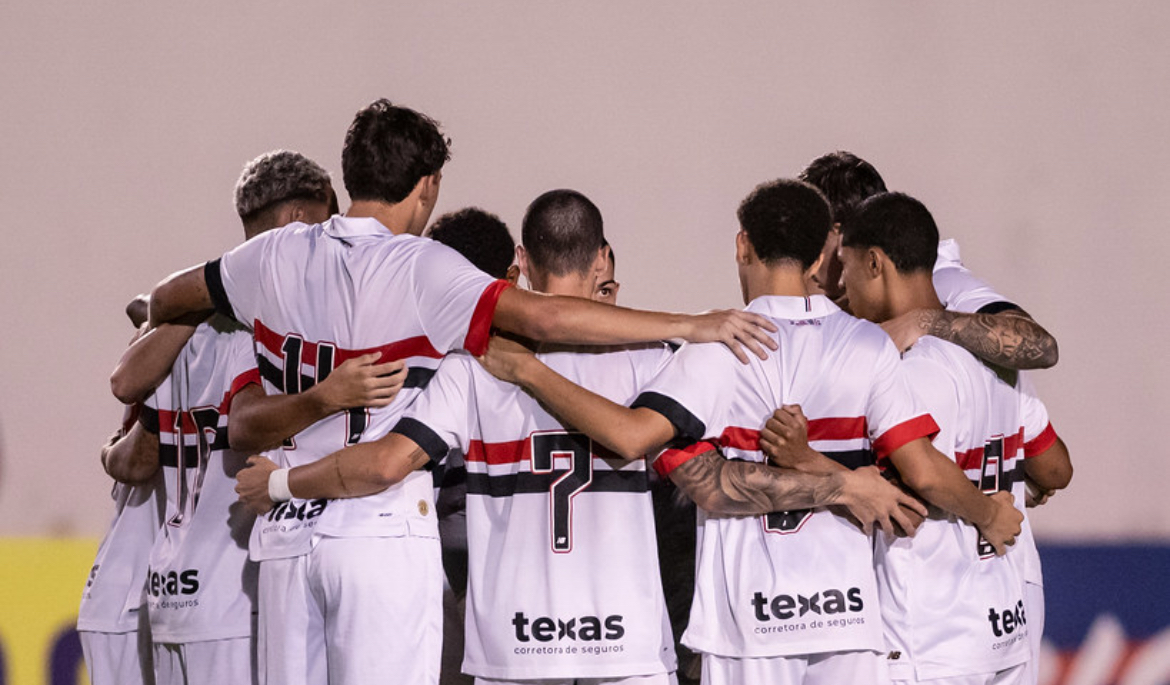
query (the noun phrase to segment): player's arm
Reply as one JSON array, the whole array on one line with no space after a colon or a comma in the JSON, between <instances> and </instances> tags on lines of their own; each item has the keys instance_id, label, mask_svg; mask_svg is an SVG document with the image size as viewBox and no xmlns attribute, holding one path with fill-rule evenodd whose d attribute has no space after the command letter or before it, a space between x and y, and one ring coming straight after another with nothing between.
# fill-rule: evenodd
<instances>
[{"instance_id":1,"label":"player's arm","mask_svg":"<svg viewBox=\"0 0 1170 685\"><path fill-rule=\"evenodd\" d=\"M888 457L899 473L903 482L932 505L956 515L977 527L983 536L995 549L997 554L1003 554L1019 533L1023 516L1015 507L1010 492L999 492L988 498L973 485L956 463L934 448L928 439L924 437L909 441L891 452Z\"/></svg>"},{"instance_id":2,"label":"player's arm","mask_svg":"<svg viewBox=\"0 0 1170 685\"><path fill-rule=\"evenodd\" d=\"M766 514L771 512L839 505L846 507L868 534L875 525L891 534L895 533L895 525L911 535L927 511L921 504L886 481L874 466L853 471L843 467L826 474L813 474L746 461L729 461L712 448L683 462L669 472L669 478L700 507L711 514L737 516Z\"/></svg>"},{"instance_id":3,"label":"player's arm","mask_svg":"<svg viewBox=\"0 0 1170 685\"><path fill-rule=\"evenodd\" d=\"M500 294L492 320L495 327L530 339L549 342L584 344L621 344L673 339L695 342L721 342L727 345L741 362L747 363L745 347L761 358L767 358L765 347L775 350L777 343L767 332L776 330L774 325L762 316L738 310L728 310L692 315L651 312L598 303L587 299L542 294L515 288L508 288Z\"/></svg>"},{"instance_id":4,"label":"player's arm","mask_svg":"<svg viewBox=\"0 0 1170 685\"><path fill-rule=\"evenodd\" d=\"M175 361L199 323L184 318L181 323L165 324L153 329L145 330L124 352L110 377L111 390L118 400L127 405L143 401L171 371Z\"/></svg>"},{"instance_id":5,"label":"player's arm","mask_svg":"<svg viewBox=\"0 0 1170 685\"><path fill-rule=\"evenodd\" d=\"M911 311L881 324L900 350L908 350L922 335L931 335L959 345L984 361L1005 368L1022 370L1051 368L1058 362L1058 349L1056 339L1021 309L1013 308L993 313L966 313L937 309L919 309Z\"/></svg>"},{"instance_id":6,"label":"player's arm","mask_svg":"<svg viewBox=\"0 0 1170 685\"><path fill-rule=\"evenodd\" d=\"M274 463L260 455L248 458L248 467L238 473L236 490L241 500L253 511L259 514L265 513L277 502L295 497L301 499L362 497L380 492L400 482L412 472L426 465L432 459L416 442L402 434L392 432L378 440L348 447L315 462L290 469L278 469Z\"/></svg>"},{"instance_id":7,"label":"player's arm","mask_svg":"<svg viewBox=\"0 0 1170 685\"><path fill-rule=\"evenodd\" d=\"M378 364L380 353L371 353L346 360L321 381L302 393L267 395L260 385L251 383L235 394L231 403L229 441L232 450L247 452L257 452L277 447L285 439L295 435L314 423L340 411L355 407L377 408L387 406L403 386L406 377L404 360Z\"/></svg>"},{"instance_id":8,"label":"player's arm","mask_svg":"<svg viewBox=\"0 0 1170 685\"><path fill-rule=\"evenodd\" d=\"M147 482L159 470L159 440L158 435L149 431L139 422L135 422L128 432L117 431L101 450L101 462L108 475L120 482L131 484Z\"/></svg>"},{"instance_id":9,"label":"player's arm","mask_svg":"<svg viewBox=\"0 0 1170 685\"><path fill-rule=\"evenodd\" d=\"M542 363L530 350L515 342L497 336L490 341L488 352L479 360L491 374L504 381L520 385L535 397L566 426L572 426L627 460L633 460L656 451L675 436L675 426L660 413L644 407L631 409L594 393L571 382ZM604 309L613 305L598 305Z\"/></svg>"},{"instance_id":10,"label":"player's arm","mask_svg":"<svg viewBox=\"0 0 1170 685\"><path fill-rule=\"evenodd\" d=\"M1067 447L1061 438L1055 437L1053 444L1041 453L1028 457L1024 461L1025 476L1030 485L1030 491L1034 488L1035 492L1029 492L1030 499L1029 506L1037 506L1046 502L1055 492L1068 486L1073 476L1073 468Z\"/></svg>"},{"instance_id":11,"label":"player's arm","mask_svg":"<svg viewBox=\"0 0 1170 685\"><path fill-rule=\"evenodd\" d=\"M152 290L149 309L149 321L152 328L164 323L176 321L186 316L200 316L204 319L214 311L214 305L205 274L206 264L201 264L173 274L162 281Z\"/></svg>"}]
</instances>

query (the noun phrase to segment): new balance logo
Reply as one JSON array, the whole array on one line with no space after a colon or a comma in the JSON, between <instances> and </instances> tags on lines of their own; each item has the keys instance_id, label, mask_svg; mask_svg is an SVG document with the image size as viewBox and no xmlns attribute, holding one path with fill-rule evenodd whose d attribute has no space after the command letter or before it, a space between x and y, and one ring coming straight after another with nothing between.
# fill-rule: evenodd
<instances>
[{"instance_id":1,"label":"new balance logo","mask_svg":"<svg viewBox=\"0 0 1170 685\"><path fill-rule=\"evenodd\" d=\"M567 620L542 617L531 620L522 612L517 612L512 621L515 631L516 639L521 642L528 642L533 639L540 642L546 642L566 640L583 641L617 640L623 638L625 631L622 622L624 617L620 615L612 615L602 619L595 616L584 616Z\"/></svg>"},{"instance_id":2,"label":"new balance logo","mask_svg":"<svg viewBox=\"0 0 1170 685\"><path fill-rule=\"evenodd\" d=\"M1012 608L1008 608L998 613L994 607L989 609L988 619L991 624L994 635L998 638L1012 633L1021 626L1025 626L1027 622L1022 599Z\"/></svg>"},{"instance_id":3,"label":"new balance logo","mask_svg":"<svg viewBox=\"0 0 1170 685\"><path fill-rule=\"evenodd\" d=\"M861 612L864 607L860 589L855 587L843 592L838 589L830 589L819 592L807 597L802 595L793 596L782 594L770 599L760 592L755 592L751 601L758 621L765 622L772 619L785 620L797 617L802 617L809 613L820 615L830 615L851 612Z\"/></svg>"}]
</instances>

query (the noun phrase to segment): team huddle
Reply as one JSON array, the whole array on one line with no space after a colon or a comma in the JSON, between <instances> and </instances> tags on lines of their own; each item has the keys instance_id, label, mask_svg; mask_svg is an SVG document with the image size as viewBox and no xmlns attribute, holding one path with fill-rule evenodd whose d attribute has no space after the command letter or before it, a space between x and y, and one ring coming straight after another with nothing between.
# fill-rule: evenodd
<instances>
[{"instance_id":1,"label":"team huddle","mask_svg":"<svg viewBox=\"0 0 1170 685\"><path fill-rule=\"evenodd\" d=\"M83 592L78 627L92 684L262 683L270 685L401 683L667 684L842 683L1034 684L1045 610L1040 563L1026 514L1071 480L1069 454L1023 370L1055 365L1056 341L1028 315L969 272L920 201L888 190L875 168L852 154L837 151L814 160L796 179L762 182L738 206L735 266L747 309L680 315L616 307L615 259L597 205L577 191L549 190L527 206L518 246L495 216L470 208L431 220L449 153L447 138L427 116L381 99L358 112L345 137L341 167L351 206L341 214L328 172L295 151L269 152L246 165L234 195L247 240L219 258L172 275L126 309L139 331L110 377L114 394L128 407L124 425L101 451L117 511ZM660 564L660 551L681 544L668 530L681 519L694 530L685 583ZM654 507L655 488L669 488L684 505Z\"/></svg>"}]
</instances>

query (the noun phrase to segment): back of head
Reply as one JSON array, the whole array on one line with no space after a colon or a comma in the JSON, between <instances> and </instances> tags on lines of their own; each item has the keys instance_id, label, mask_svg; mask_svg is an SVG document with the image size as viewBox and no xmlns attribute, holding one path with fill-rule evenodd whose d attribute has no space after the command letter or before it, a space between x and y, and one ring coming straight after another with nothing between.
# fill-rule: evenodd
<instances>
[{"instance_id":1,"label":"back of head","mask_svg":"<svg viewBox=\"0 0 1170 685\"><path fill-rule=\"evenodd\" d=\"M827 198L832 208L834 222L844 223L853 213L858 205L869 197L887 191L882 177L870 163L846 151L837 151L819 157L811 162L801 173L798 178L818 188Z\"/></svg>"},{"instance_id":2,"label":"back of head","mask_svg":"<svg viewBox=\"0 0 1170 685\"><path fill-rule=\"evenodd\" d=\"M873 196L859 206L851 219L842 225L842 246L865 249L872 247L880 248L889 258L899 273L932 271L937 258L939 232L931 214L921 202L903 193L891 192Z\"/></svg>"},{"instance_id":3,"label":"back of head","mask_svg":"<svg viewBox=\"0 0 1170 685\"><path fill-rule=\"evenodd\" d=\"M561 189L544 193L529 205L522 223L522 243L532 266L556 276L588 272L604 243L602 215L594 203L577 191Z\"/></svg>"},{"instance_id":4,"label":"back of head","mask_svg":"<svg viewBox=\"0 0 1170 685\"><path fill-rule=\"evenodd\" d=\"M498 279L506 278L508 267L512 264L515 248L515 243L506 226L497 216L478 208L466 208L440 217L428 229L427 235L434 240L455 249L479 269Z\"/></svg>"},{"instance_id":5,"label":"back of head","mask_svg":"<svg viewBox=\"0 0 1170 685\"><path fill-rule=\"evenodd\" d=\"M342 157L343 178L346 189L352 200L372 200L395 204L406 198L423 177L438 173L449 158L449 141L442 135L436 122L425 115L407 108L395 106L388 100L380 99L359 111L346 134Z\"/></svg>"},{"instance_id":6,"label":"back of head","mask_svg":"<svg viewBox=\"0 0 1170 685\"><path fill-rule=\"evenodd\" d=\"M254 223L266 212L289 200L306 200L330 204L336 202L329 174L321 166L299 153L286 150L276 150L259 156L246 164L235 186L234 197L237 212L246 225Z\"/></svg>"},{"instance_id":7,"label":"back of head","mask_svg":"<svg viewBox=\"0 0 1170 685\"><path fill-rule=\"evenodd\" d=\"M740 205L737 214L739 222L758 258L771 267L786 262L799 264L802 270L811 267L820 255L832 223L829 205L823 195L813 186L797 180L781 179L758 185Z\"/></svg>"}]
</instances>

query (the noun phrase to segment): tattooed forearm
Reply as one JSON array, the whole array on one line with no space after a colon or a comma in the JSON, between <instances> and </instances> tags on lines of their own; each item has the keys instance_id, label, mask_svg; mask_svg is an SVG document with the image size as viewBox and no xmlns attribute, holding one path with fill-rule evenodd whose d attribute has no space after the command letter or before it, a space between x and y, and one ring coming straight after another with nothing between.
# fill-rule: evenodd
<instances>
[{"instance_id":1,"label":"tattooed forearm","mask_svg":"<svg viewBox=\"0 0 1170 685\"><path fill-rule=\"evenodd\" d=\"M758 515L776 511L810 508L834 503L840 490L839 479L833 476L813 475L779 468L760 463L726 460L717 451L709 451L682 464L671 473L671 480L691 497L699 507L712 514L721 515Z\"/></svg>"},{"instance_id":2,"label":"tattooed forearm","mask_svg":"<svg viewBox=\"0 0 1170 685\"><path fill-rule=\"evenodd\" d=\"M978 357L993 364L1010 369L1042 369L1054 366L1058 359L1058 350L1055 338L1022 311L1010 311L993 314L970 314L939 310L925 310L920 313L920 327L929 334L959 345Z\"/></svg>"}]
</instances>

